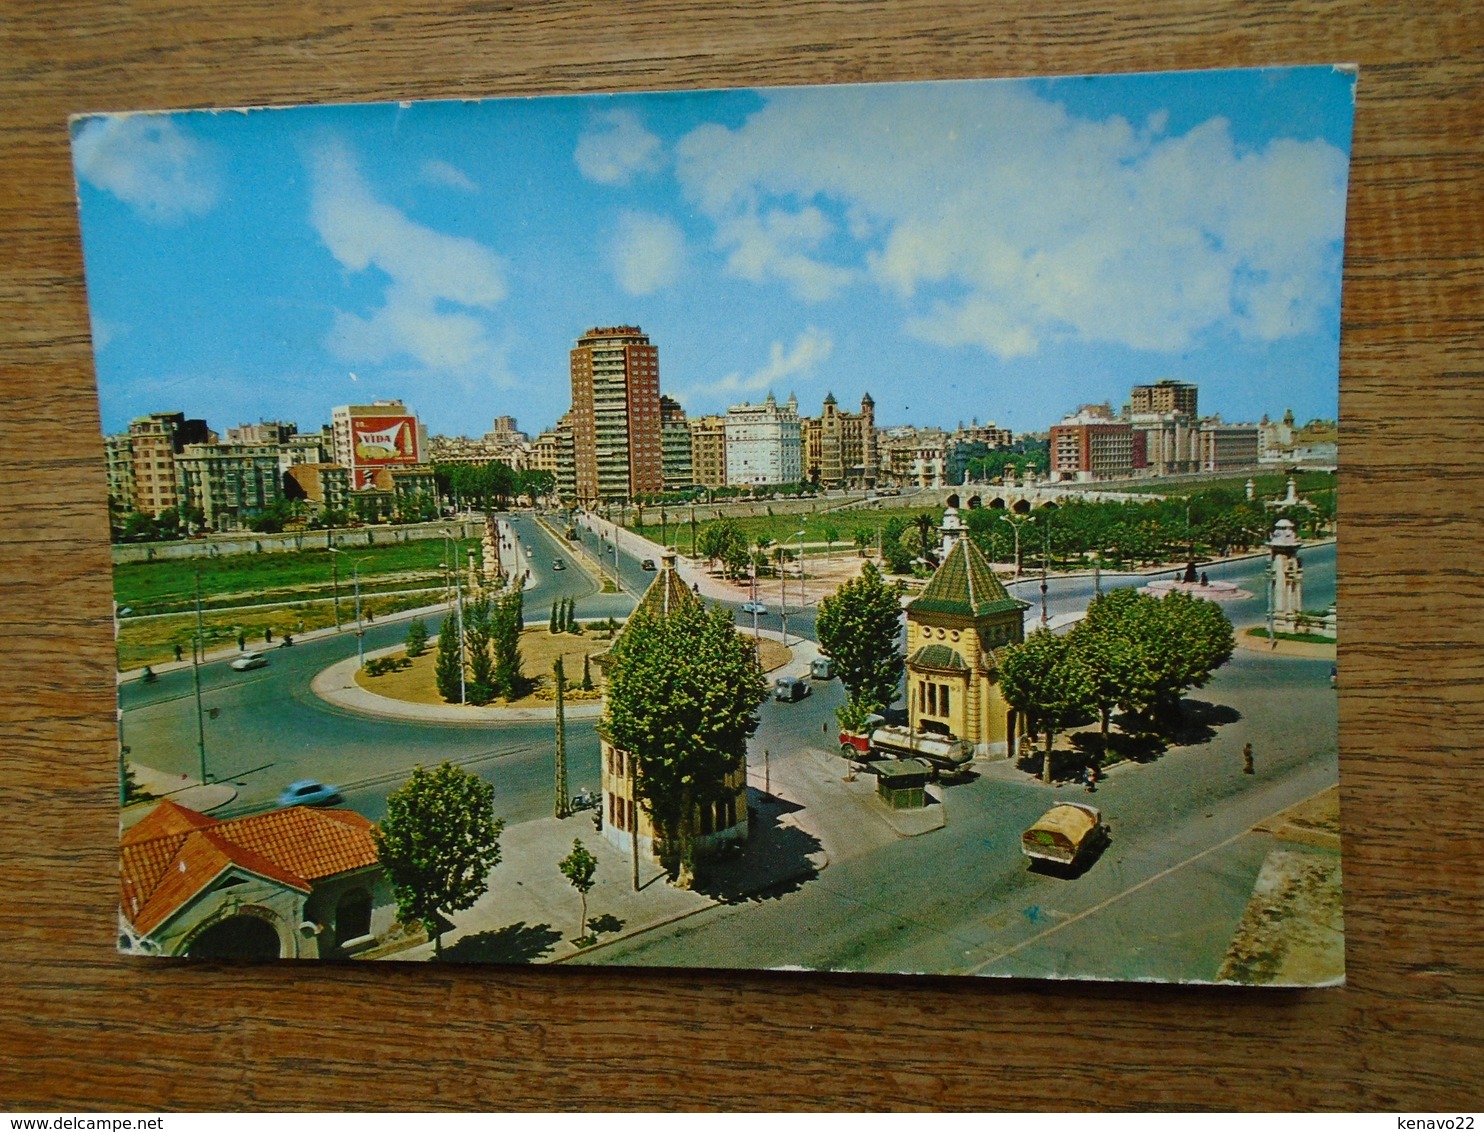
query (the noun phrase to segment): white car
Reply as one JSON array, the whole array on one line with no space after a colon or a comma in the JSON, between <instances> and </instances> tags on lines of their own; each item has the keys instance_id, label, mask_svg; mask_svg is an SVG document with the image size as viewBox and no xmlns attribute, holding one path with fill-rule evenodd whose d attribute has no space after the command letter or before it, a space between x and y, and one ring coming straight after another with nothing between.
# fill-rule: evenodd
<instances>
[{"instance_id":1,"label":"white car","mask_svg":"<svg viewBox=\"0 0 1484 1132\"><path fill-rule=\"evenodd\" d=\"M742 604L741 609L742 613L762 615L767 614L767 606L763 603L759 601L749 601Z\"/></svg>"},{"instance_id":2,"label":"white car","mask_svg":"<svg viewBox=\"0 0 1484 1132\"><path fill-rule=\"evenodd\" d=\"M268 666L268 657L260 652L250 652L236 658L230 663L230 668L236 671L245 671Z\"/></svg>"}]
</instances>

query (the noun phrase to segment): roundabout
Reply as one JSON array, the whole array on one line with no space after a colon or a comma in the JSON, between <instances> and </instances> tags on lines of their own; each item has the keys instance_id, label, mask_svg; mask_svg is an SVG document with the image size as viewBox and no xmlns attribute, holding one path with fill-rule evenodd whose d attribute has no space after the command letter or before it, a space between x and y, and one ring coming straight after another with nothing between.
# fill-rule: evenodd
<instances>
[{"instance_id":1,"label":"roundabout","mask_svg":"<svg viewBox=\"0 0 1484 1132\"><path fill-rule=\"evenodd\" d=\"M366 677L359 658L353 655L330 665L314 675L309 688L321 700L345 710L378 718L487 727L507 723L555 722L555 701L541 696L551 678L547 674L532 681L538 689L515 702L483 705L448 703L437 697L431 672L432 650L415 661L412 669L382 677ZM813 642L793 637L789 646L782 645L780 632L759 629L758 635L764 671L768 677L807 675L810 662L819 654ZM544 630L528 628L522 635L522 646L540 644L543 658L547 653L565 656L568 672L580 673L582 659L607 650L611 641L597 632L587 636L562 635L552 640ZM569 720L596 720L602 716L603 700L575 687L581 679L571 677L563 714ZM366 652L366 661L405 655L405 646L401 644ZM385 692L367 685L385 683Z\"/></svg>"}]
</instances>

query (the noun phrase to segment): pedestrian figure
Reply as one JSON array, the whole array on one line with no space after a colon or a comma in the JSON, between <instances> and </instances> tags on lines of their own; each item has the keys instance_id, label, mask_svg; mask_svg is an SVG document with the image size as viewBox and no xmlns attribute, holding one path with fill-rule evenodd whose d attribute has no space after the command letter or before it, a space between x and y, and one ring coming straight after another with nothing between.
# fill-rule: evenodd
<instances>
[{"instance_id":1,"label":"pedestrian figure","mask_svg":"<svg viewBox=\"0 0 1484 1132\"><path fill-rule=\"evenodd\" d=\"M1252 745L1249 741L1243 748L1244 766L1243 770L1245 774L1255 774L1253 750Z\"/></svg>"},{"instance_id":2,"label":"pedestrian figure","mask_svg":"<svg viewBox=\"0 0 1484 1132\"><path fill-rule=\"evenodd\" d=\"M1089 765L1086 769L1085 780L1086 778L1086 790L1090 793L1096 791L1096 784L1098 777L1098 771L1095 765Z\"/></svg>"},{"instance_id":3,"label":"pedestrian figure","mask_svg":"<svg viewBox=\"0 0 1484 1132\"><path fill-rule=\"evenodd\" d=\"M264 630L264 639L265 643L272 643L272 632L271 627Z\"/></svg>"},{"instance_id":4,"label":"pedestrian figure","mask_svg":"<svg viewBox=\"0 0 1484 1132\"><path fill-rule=\"evenodd\" d=\"M1208 580L1206 572L1203 571L1200 576L1200 583L1202 587L1208 586Z\"/></svg>"},{"instance_id":5,"label":"pedestrian figure","mask_svg":"<svg viewBox=\"0 0 1484 1132\"><path fill-rule=\"evenodd\" d=\"M239 633L237 639L240 653L241 652L245 651L246 638L244 633Z\"/></svg>"},{"instance_id":6,"label":"pedestrian figure","mask_svg":"<svg viewBox=\"0 0 1484 1132\"><path fill-rule=\"evenodd\" d=\"M181 662L183 655L183 650L179 644L174 644L174 654L176 662Z\"/></svg>"}]
</instances>

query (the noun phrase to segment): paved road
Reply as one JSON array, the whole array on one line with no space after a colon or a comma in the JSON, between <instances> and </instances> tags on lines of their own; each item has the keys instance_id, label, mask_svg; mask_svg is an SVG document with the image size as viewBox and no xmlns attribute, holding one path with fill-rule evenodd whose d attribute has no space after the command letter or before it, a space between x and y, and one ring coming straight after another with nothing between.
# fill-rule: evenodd
<instances>
[{"instance_id":1,"label":"paved road","mask_svg":"<svg viewBox=\"0 0 1484 1132\"><path fill-rule=\"evenodd\" d=\"M308 690L315 673L357 652L353 624L341 635L299 640L291 649L268 649L268 667L235 673L224 660L200 666L207 775L237 784L239 796L220 816L271 808L281 787L298 778L315 778L342 786L350 807L375 820L384 812L384 796L402 782L411 766L450 760L477 770L497 786L501 815L514 822L549 814L553 807L552 757L555 735L551 724L447 725L369 719L328 705ZM192 673L189 668L162 673L155 683L130 682L119 687L125 740L135 761L168 773L200 778L197 714ZM538 583L524 595L528 624L545 625L553 599L574 597L580 617L625 616L633 601L625 595L600 595L591 577L579 569L551 570L551 560L563 551L527 516L514 520ZM569 783L573 791L598 785L598 742L591 722L571 721L568 726ZM406 621L367 623L363 647L369 652L405 640ZM435 636L444 614L435 612L426 619Z\"/></svg>"},{"instance_id":2,"label":"paved road","mask_svg":"<svg viewBox=\"0 0 1484 1132\"><path fill-rule=\"evenodd\" d=\"M771 967L1119 978L1214 979L1270 843L1246 832L1254 823L1335 783L1337 771L1335 696L1328 683L1328 664L1239 653L1194 700L1209 705L1214 734L1204 743L1176 750L1149 764L1116 768L1094 796L1040 785L1002 763L985 765L981 778L946 791L947 825L936 832L896 841L871 854L839 860L797 890L767 901L723 908L609 947L601 962L638 965ZM1018 850L1018 834L1060 796L1096 802L1113 828L1113 843L1083 876L1070 880L1029 871ZM1250 740L1257 751L1257 775L1242 774L1241 745ZM825 758L804 751L787 758Z\"/></svg>"},{"instance_id":3,"label":"paved road","mask_svg":"<svg viewBox=\"0 0 1484 1132\"><path fill-rule=\"evenodd\" d=\"M1096 795L1114 828L1114 843L1086 875L1073 882L1029 873L1018 851L1018 834L1056 794L1000 762L947 795L947 828L861 855L832 852L832 866L790 895L740 908L723 909L604 950L604 963L835 967L866 970L958 970L997 974L1076 973L1101 977L1211 978L1266 848L1245 831L1257 820L1330 784L1336 779L1335 710L1327 664L1239 653L1195 699L1214 704L1210 741L1168 755L1149 765L1116 769ZM307 690L313 674L357 650L352 632L271 651L269 668L241 674L217 662L200 668L209 774L241 784L230 813L268 809L285 782L310 776L342 785L350 806L375 820L411 765L449 759L477 770L496 785L500 814L514 823L551 814L553 730L549 724L445 725L372 720L334 709ZM121 687L125 739L139 763L195 778L198 770L195 700L189 669ZM749 754L750 782L757 788L792 760L832 760L836 683L797 705L765 704ZM526 594L528 622L543 624L553 599L574 596L583 617L626 613L632 596L599 594L591 576L572 561L572 547L546 536L528 515L517 521L538 584ZM1256 596L1225 608L1238 624L1263 620L1262 558L1206 568L1212 579L1236 581ZM570 789L598 785L598 742L590 722L568 724ZM1319 609L1334 599L1334 547L1306 550L1306 606ZM1092 579L1060 578L1048 584L1049 615L1082 609L1092 592ZM620 551L618 567L627 589L637 593L653 579L635 555ZM405 635L405 622L366 626L366 650L397 644ZM1240 747L1250 740L1258 751L1258 775L1240 775ZM1026 579L1033 623L1040 617L1038 579ZM812 616L793 616L789 631L812 630ZM1104 587L1145 581L1104 576ZM550 569L558 555L568 558L568 570ZM776 612L761 623L777 629Z\"/></svg>"}]
</instances>

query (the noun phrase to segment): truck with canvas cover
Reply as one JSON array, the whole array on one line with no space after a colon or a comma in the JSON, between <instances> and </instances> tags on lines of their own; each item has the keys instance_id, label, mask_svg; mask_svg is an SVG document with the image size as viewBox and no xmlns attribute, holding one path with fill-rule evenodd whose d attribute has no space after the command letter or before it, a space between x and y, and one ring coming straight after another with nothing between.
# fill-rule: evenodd
<instances>
[{"instance_id":1,"label":"truck with canvas cover","mask_svg":"<svg viewBox=\"0 0 1484 1132\"><path fill-rule=\"evenodd\" d=\"M1081 859L1101 846L1107 834L1099 809L1085 804L1068 802L1055 805L1022 834L1022 853L1034 862L1041 861L1067 867L1075 866Z\"/></svg>"}]
</instances>

